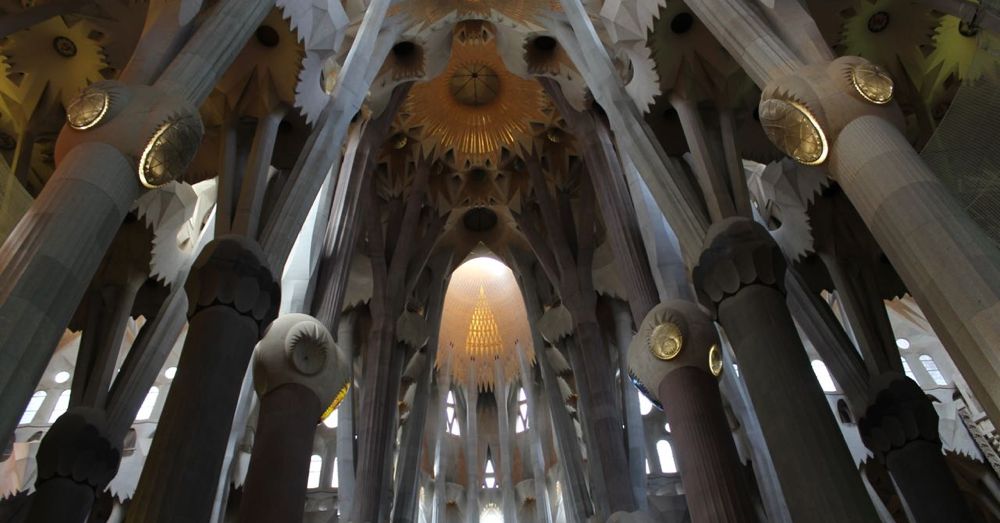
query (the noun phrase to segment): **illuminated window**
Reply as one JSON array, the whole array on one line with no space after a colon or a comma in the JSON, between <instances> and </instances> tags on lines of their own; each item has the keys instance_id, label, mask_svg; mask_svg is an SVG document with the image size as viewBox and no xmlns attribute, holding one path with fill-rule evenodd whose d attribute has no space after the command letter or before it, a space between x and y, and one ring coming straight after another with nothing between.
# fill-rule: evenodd
<instances>
[{"instance_id":1,"label":"illuminated window","mask_svg":"<svg viewBox=\"0 0 1000 523\"><path fill-rule=\"evenodd\" d=\"M457 418L457 412L455 400L453 392L449 391L446 401L446 429L448 433L458 436L462 435L461 434L460 424Z\"/></svg>"},{"instance_id":2,"label":"illuminated window","mask_svg":"<svg viewBox=\"0 0 1000 523\"><path fill-rule=\"evenodd\" d=\"M151 416L157 400L159 392L157 387L154 386L150 388L137 413L136 420L148 420Z\"/></svg>"},{"instance_id":3,"label":"illuminated window","mask_svg":"<svg viewBox=\"0 0 1000 523\"><path fill-rule=\"evenodd\" d=\"M649 461L647 458L645 461L645 470L647 475L651 473L651 471Z\"/></svg>"},{"instance_id":4,"label":"illuminated window","mask_svg":"<svg viewBox=\"0 0 1000 523\"><path fill-rule=\"evenodd\" d=\"M937 385L947 385L947 382L940 371L936 363L930 355L921 355L919 359L924 368L928 373Z\"/></svg>"},{"instance_id":5,"label":"illuminated window","mask_svg":"<svg viewBox=\"0 0 1000 523\"><path fill-rule=\"evenodd\" d=\"M837 390L836 386L825 364L819 360L813 360L811 363L814 373L821 387L824 392L836 392Z\"/></svg>"},{"instance_id":6,"label":"illuminated window","mask_svg":"<svg viewBox=\"0 0 1000 523\"><path fill-rule=\"evenodd\" d=\"M665 440L661 440L656 443L656 448L660 465L661 472L666 473L676 473L677 469L674 457L670 443Z\"/></svg>"},{"instance_id":7,"label":"illuminated window","mask_svg":"<svg viewBox=\"0 0 1000 523\"><path fill-rule=\"evenodd\" d=\"M901 361L904 372L906 376L912 380L916 381L916 378L906 359L901 357Z\"/></svg>"},{"instance_id":8,"label":"illuminated window","mask_svg":"<svg viewBox=\"0 0 1000 523\"><path fill-rule=\"evenodd\" d=\"M911 345L909 341L905 338L898 338L896 341L897 347L900 349L908 349Z\"/></svg>"},{"instance_id":9,"label":"illuminated window","mask_svg":"<svg viewBox=\"0 0 1000 523\"><path fill-rule=\"evenodd\" d=\"M650 413L653 407L652 403L645 395L640 393L637 389L636 392L637 396L638 394L640 413L643 417L644 416Z\"/></svg>"},{"instance_id":10,"label":"illuminated window","mask_svg":"<svg viewBox=\"0 0 1000 523\"><path fill-rule=\"evenodd\" d=\"M488 450L488 454L485 467L484 482L483 487L491 489L498 487L495 471L494 465L491 457Z\"/></svg>"},{"instance_id":11,"label":"illuminated window","mask_svg":"<svg viewBox=\"0 0 1000 523\"><path fill-rule=\"evenodd\" d=\"M338 460L337 458L334 458L332 469L331 488L339 488Z\"/></svg>"},{"instance_id":12,"label":"illuminated window","mask_svg":"<svg viewBox=\"0 0 1000 523\"><path fill-rule=\"evenodd\" d=\"M18 424L24 424L31 423L34 419L37 413L47 396L46 392L42 391L36 391L32 396Z\"/></svg>"},{"instance_id":13,"label":"illuminated window","mask_svg":"<svg viewBox=\"0 0 1000 523\"><path fill-rule=\"evenodd\" d=\"M310 463L308 473L307 488L318 488L320 483L320 479L323 461L321 456L315 454L310 457Z\"/></svg>"},{"instance_id":14,"label":"illuminated window","mask_svg":"<svg viewBox=\"0 0 1000 523\"><path fill-rule=\"evenodd\" d=\"M499 507L495 503L491 503L482 509L480 516L480 523L503 523L504 519Z\"/></svg>"},{"instance_id":15,"label":"illuminated window","mask_svg":"<svg viewBox=\"0 0 1000 523\"><path fill-rule=\"evenodd\" d=\"M529 423L527 413L527 398L524 389L520 387L518 394L518 409L517 418L515 422L515 429L516 433L520 433L529 428Z\"/></svg>"},{"instance_id":16,"label":"illuminated window","mask_svg":"<svg viewBox=\"0 0 1000 523\"><path fill-rule=\"evenodd\" d=\"M167 368L164 373L165 377L169 380L171 380L175 377L177 369L178 368L174 366L170 366L172 367Z\"/></svg>"},{"instance_id":17,"label":"illuminated window","mask_svg":"<svg viewBox=\"0 0 1000 523\"><path fill-rule=\"evenodd\" d=\"M61 372L56 373L54 377L54 382L61 384L66 382L70 379L71 375L69 372L63 371L59 371Z\"/></svg>"},{"instance_id":18,"label":"illuminated window","mask_svg":"<svg viewBox=\"0 0 1000 523\"><path fill-rule=\"evenodd\" d=\"M59 396L52 412L49 418L49 423L53 423L68 409L70 397L70 390L64 390Z\"/></svg>"}]
</instances>

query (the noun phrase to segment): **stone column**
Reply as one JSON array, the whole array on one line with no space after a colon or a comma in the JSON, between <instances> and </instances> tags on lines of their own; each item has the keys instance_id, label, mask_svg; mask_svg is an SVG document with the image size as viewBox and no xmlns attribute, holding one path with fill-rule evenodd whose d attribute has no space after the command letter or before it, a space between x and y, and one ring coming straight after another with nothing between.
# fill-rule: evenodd
<instances>
[{"instance_id":1,"label":"stone column","mask_svg":"<svg viewBox=\"0 0 1000 523\"><path fill-rule=\"evenodd\" d=\"M466 428L463 437L465 442L466 484L465 493L466 497L465 518L466 523L478 523L480 515L479 501L481 486L479 481L482 464L479 459L478 422L478 386L476 374L476 366L473 358L470 362L470 381L465 388L466 404Z\"/></svg>"},{"instance_id":2,"label":"stone column","mask_svg":"<svg viewBox=\"0 0 1000 523\"><path fill-rule=\"evenodd\" d=\"M654 307L643 322L629 349L629 365L632 375L649 390L655 390L667 416L676 447L687 502L693 522L717 523L728 522L753 523L758 521L742 466L725 416L717 377L723 372L722 354L714 324L693 302L671 300Z\"/></svg>"},{"instance_id":3,"label":"stone column","mask_svg":"<svg viewBox=\"0 0 1000 523\"><path fill-rule=\"evenodd\" d=\"M316 427L324 411L328 414L340 403L349 388L348 366L340 354L329 332L319 321L307 315L294 313L281 316L272 323L255 350L253 363L255 388L260 399L260 406L253 448L241 503L239 521L250 523L267 523L281 521L300 521L303 517L309 467Z\"/></svg>"},{"instance_id":4,"label":"stone column","mask_svg":"<svg viewBox=\"0 0 1000 523\"><path fill-rule=\"evenodd\" d=\"M543 523L550 522L552 518L547 487L547 480L544 455L542 448L540 425L541 417L538 413L537 397L535 387L534 376L523 347L519 342L515 344L521 375L522 387L524 387L527 400L528 417L530 421L529 432L531 439L531 465L535 491L538 522ZM560 396L560 408L565 409ZM559 394L557 385L555 393Z\"/></svg>"},{"instance_id":5,"label":"stone column","mask_svg":"<svg viewBox=\"0 0 1000 523\"><path fill-rule=\"evenodd\" d=\"M350 514L355 481L354 405L357 394L356 387L351 387L346 396L338 408L336 413L338 420L336 431L336 458L338 462L338 507L342 517ZM341 317L338 327L338 343L350 363L348 370L353 374L353 365L355 350L355 338L354 334L357 312L351 312Z\"/></svg>"},{"instance_id":6,"label":"stone column","mask_svg":"<svg viewBox=\"0 0 1000 523\"><path fill-rule=\"evenodd\" d=\"M892 372L881 375L873 381L872 399L864 416L859 419L858 427L865 445L885 463L911 520L916 523L931 523L945 521L958 523L975 521L944 458L938 427L938 416L931 401L915 382L899 373Z\"/></svg>"},{"instance_id":7,"label":"stone column","mask_svg":"<svg viewBox=\"0 0 1000 523\"><path fill-rule=\"evenodd\" d=\"M778 246L763 227L746 218L730 218L713 226L693 276L700 301L713 312L725 330L739 360L740 370L756 412L793 520L814 522L879 521L826 400L813 373L806 353L785 303L784 286L785 261Z\"/></svg>"},{"instance_id":8,"label":"stone column","mask_svg":"<svg viewBox=\"0 0 1000 523\"><path fill-rule=\"evenodd\" d=\"M447 456L444 448L446 437L444 427L446 416L447 397L451 389L451 366L453 356L449 356L438 370L437 379L438 392L439 396L438 401L439 418L440 422L432 429L435 437L434 474L434 485L432 515L431 523L445 523L445 512L447 480L446 476Z\"/></svg>"},{"instance_id":9,"label":"stone column","mask_svg":"<svg viewBox=\"0 0 1000 523\"><path fill-rule=\"evenodd\" d=\"M203 131L198 108L273 4L273 0L223 0L207 18L195 36L154 86L130 85L110 81L89 85L67 109L68 123L57 140L55 155L58 167L40 195L0 249L0 362L0 434L9 434L26 405L54 349L120 224L144 186L153 188L182 176L200 144Z\"/></svg>"},{"instance_id":10,"label":"stone column","mask_svg":"<svg viewBox=\"0 0 1000 523\"><path fill-rule=\"evenodd\" d=\"M216 482L222 461L240 388L251 353L262 331L276 315L280 300L278 285L265 262L263 253L254 241L238 236L224 236L208 244L196 260L185 287L189 302L189 327L175 378L163 409L154 439L126 520L143 522L206 521L210 517Z\"/></svg>"},{"instance_id":11,"label":"stone column","mask_svg":"<svg viewBox=\"0 0 1000 523\"><path fill-rule=\"evenodd\" d=\"M96 496L103 491L117 473L122 449L108 437L104 411L87 407L75 407L59 417L42 439L37 455L38 473L33 498L26 521L30 523L84 523L88 518Z\"/></svg>"},{"instance_id":12,"label":"stone column","mask_svg":"<svg viewBox=\"0 0 1000 523\"><path fill-rule=\"evenodd\" d=\"M632 315L624 303L617 300L612 300L612 309L614 317L615 343L618 349L618 356L621 388L629 458L629 465L633 483L633 492L637 509L644 510L648 507L645 465L647 459L644 423L639 408L639 400L634 387L629 380L628 357L629 346L632 341Z\"/></svg>"},{"instance_id":13,"label":"stone column","mask_svg":"<svg viewBox=\"0 0 1000 523\"><path fill-rule=\"evenodd\" d=\"M500 486L502 498L502 511L504 520L513 523L517 522L515 498L512 470L514 446L510 428L510 419L508 406L510 387L504 378L502 361L499 357L494 360L494 373L495 379L494 394L497 407L499 450L499 468Z\"/></svg>"}]
</instances>

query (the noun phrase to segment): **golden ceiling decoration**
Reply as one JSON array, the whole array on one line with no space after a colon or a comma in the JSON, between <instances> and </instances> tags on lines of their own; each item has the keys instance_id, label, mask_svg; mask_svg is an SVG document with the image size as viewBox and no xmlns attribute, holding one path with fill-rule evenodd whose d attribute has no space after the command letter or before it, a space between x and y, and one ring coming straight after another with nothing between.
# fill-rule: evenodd
<instances>
[{"instance_id":1,"label":"golden ceiling decoration","mask_svg":"<svg viewBox=\"0 0 1000 523\"><path fill-rule=\"evenodd\" d=\"M520 368L514 344L521 344L530 362L534 360L534 351L526 312L519 288L513 274L506 265L490 257L479 257L462 264L452 274L445 299L440 329L436 367L442 368L447 360L452 357L451 374L456 384L470 384L474 380L479 390L492 390L496 380L496 366L498 361L504 380L509 383L519 379Z\"/></svg>"},{"instance_id":2,"label":"golden ceiling decoration","mask_svg":"<svg viewBox=\"0 0 1000 523\"><path fill-rule=\"evenodd\" d=\"M723 372L723 357L718 344L714 344L710 347L708 356L709 360L709 369L712 374L717 377Z\"/></svg>"},{"instance_id":3,"label":"golden ceiling decoration","mask_svg":"<svg viewBox=\"0 0 1000 523\"><path fill-rule=\"evenodd\" d=\"M872 103L881 105L889 102L893 99L894 84L887 72L877 65L869 63L864 63L856 66L851 69L851 78L852 84L858 93L866 100Z\"/></svg>"},{"instance_id":4,"label":"golden ceiling decoration","mask_svg":"<svg viewBox=\"0 0 1000 523\"><path fill-rule=\"evenodd\" d=\"M818 165L825 161L829 152L828 141L820 125L812 114L804 105L794 101L773 98L761 101L759 108L760 122L767 136L777 148L798 162L807 165Z\"/></svg>"},{"instance_id":5,"label":"golden ceiling decoration","mask_svg":"<svg viewBox=\"0 0 1000 523\"><path fill-rule=\"evenodd\" d=\"M658 359L666 361L675 358L680 352L683 346L683 336L681 330L676 324L669 322L664 322L656 326L652 331L649 338L649 345L651 353Z\"/></svg>"},{"instance_id":6,"label":"golden ceiling decoration","mask_svg":"<svg viewBox=\"0 0 1000 523\"><path fill-rule=\"evenodd\" d=\"M497 165L502 148L515 149L517 144L526 145L531 139L531 122L546 122L549 118L544 111L547 100L539 84L535 81L518 77L507 70L497 52L495 39L485 32L486 38L454 38L450 61L443 73L428 82L413 86L400 115L400 123L404 130L414 130L411 134L421 134L427 149L435 148L438 156L453 150L456 168L466 168L476 165ZM465 34L463 23L456 27L456 34Z\"/></svg>"},{"instance_id":7,"label":"golden ceiling decoration","mask_svg":"<svg viewBox=\"0 0 1000 523\"><path fill-rule=\"evenodd\" d=\"M110 106L110 95L102 89L96 88L87 88L66 108L67 120L70 127L79 130L89 129L99 124L107 113Z\"/></svg>"},{"instance_id":8,"label":"golden ceiling decoration","mask_svg":"<svg viewBox=\"0 0 1000 523\"><path fill-rule=\"evenodd\" d=\"M559 0L411 0L404 2L400 2L389 9L389 16L404 14L413 20L429 24L455 13L459 19L487 19L510 20L521 23L530 23L549 13L562 11Z\"/></svg>"}]
</instances>

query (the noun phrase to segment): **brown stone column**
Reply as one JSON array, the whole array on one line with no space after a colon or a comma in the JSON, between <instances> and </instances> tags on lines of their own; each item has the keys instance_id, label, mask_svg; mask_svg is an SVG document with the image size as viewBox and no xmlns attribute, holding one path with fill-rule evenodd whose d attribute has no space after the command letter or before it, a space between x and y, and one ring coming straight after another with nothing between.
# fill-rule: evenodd
<instances>
[{"instance_id":1,"label":"brown stone column","mask_svg":"<svg viewBox=\"0 0 1000 523\"><path fill-rule=\"evenodd\" d=\"M185 287L189 301L189 327L176 374L134 497L129 509L127 521L144 522L207 521L211 513L217 478L222 462L241 385L252 350L265 326L275 317L280 299L278 285L264 261L263 253L254 241L238 236L223 236L208 244L196 261Z\"/></svg>"},{"instance_id":2,"label":"brown stone column","mask_svg":"<svg viewBox=\"0 0 1000 523\"><path fill-rule=\"evenodd\" d=\"M889 372L875 379L871 403L858 424L863 441L876 456L884 461L912 520L916 523L932 523L944 521L959 523L975 521L944 458L938 428L938 416L929 398L914 381L899 373Z\"/></svg>"},{"instance_id":3,"label":"brown stone column","mask_svg":"<svg viewBox=\"0 0 1000 523\"><path fill-rule=\"evenodd\" d=\"M870 499L814 374L785 302L784 286L785 261L776 243L762 226L744 218L731 218L712 226L705 247L693 275L700 301L714 312L731 342L770 453L793 520L814 522L879 521Z\"/></svg>"},{"instance_id":4,"label":"brown stone column","mask_svg":"<svg viewBox=\"0 0 1000 523\"><path fill-rule=\"evenodd\" d=\"M758 521L742 466L723 409L717 376L722 373L722 355L714 324L694 303L680 300L671 300L654 307L643 321L629 348L630 373L636 381L657 391L657 396L670 422L687 502L693 523L753 523Z\"/></svg>"},{"instance_id":5,"label":"brown stone column","mask_svg":"<svg viewBox=\"0 0 1000 523\"><path fill-rule=\"evenodd\" d=\"M326 328L317 320L307 314L285 314L274 321L255 350L253 366L254 383L260 402L257 429L241 502L239 521L247 523L268 523L282 521L302 521L310 460L316 427L325 411L329 415L347 392L349 374L348 357L340 352Z\"/></svg>"},{"instance_id":6,"label":"brown stone column","mask_svg":"<svg viewBox=\"0 0 1000 523\"><path fill-rule=\"evenodd\" d=\"M117 474L122 450L108 439L104 413L98 409L78 407L69 410L57 419L41 441L37 457L38 467L38 477L35 485L36 489L26 521L30 523L83 523L89 517L95 498Z\"/></svg>"}]
</instances>

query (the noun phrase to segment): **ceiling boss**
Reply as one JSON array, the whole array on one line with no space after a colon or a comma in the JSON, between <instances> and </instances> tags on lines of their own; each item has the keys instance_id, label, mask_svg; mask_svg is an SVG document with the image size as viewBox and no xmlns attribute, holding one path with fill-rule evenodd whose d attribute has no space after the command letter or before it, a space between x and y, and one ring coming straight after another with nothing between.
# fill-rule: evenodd
<instances>
[{"instance_id":1,"label":"ceiling boss","mask_svg":"<svg viewBox=\"0 0 1000 523\"><path fill-rule=\"evenodd\" d=\"M403 126L410 129L421 128L425 143L434 147L438 155L454 153L454 165L458 168L467 168L477 165L495 166L499 162L500 148L514 149L516 145L526 145L531 138L531 123L548 121L544 109L547 101L538 83L515 75L507 69L497 51L495 33L491 24L479 21L467 21L456 25L449 63L442 74L431 80L414 86L401 114Z\"/></svg>"}]
</instances>

